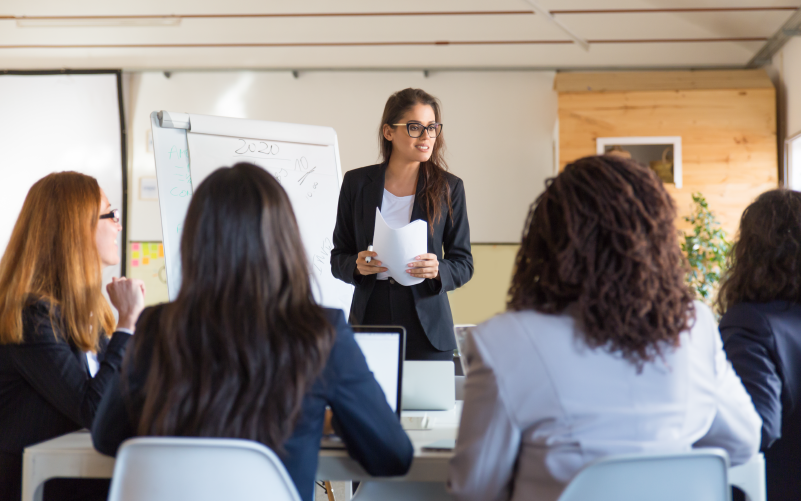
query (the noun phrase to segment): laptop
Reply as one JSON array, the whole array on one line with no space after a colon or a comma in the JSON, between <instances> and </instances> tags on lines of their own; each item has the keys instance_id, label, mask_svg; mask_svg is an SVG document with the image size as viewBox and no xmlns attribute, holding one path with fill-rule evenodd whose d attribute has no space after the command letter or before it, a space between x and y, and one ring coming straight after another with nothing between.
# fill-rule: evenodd
<instances>
[{"instance_id":1,"label":"laptop","mask_svg":"<svg viewBox=\"0 0 801 501\"><path fill-rule=\"evenodd\" d=\"M367 364L383 391L391 408L400 420L401 414L401 403L405 348L405 328L398 326L353 326L354 336L365 357Z\"/></svg>"},{"instance_id":2,"label":"laptop","mask_svg":"<svg viewBox=\"0 0 801 501\"><path fill-rule=\"evenodd\" d=\"M429 411L450 410L455 406L455 366L453 361L405 361L402 385L402 410L425 410Z\"/></svg>"},{"instance_id":3,"label":"laptop","mask_svg":"<svg viewBox=\"0 0 801 501\"><path fill-rule=\"evenodd\" d=\"M390 407L400 420L404 362L405 352L405 328L398 326L352 326L355 339L365 357L368 366L382 390ZM338 436L324 436L320 446L324 448L344 448L344 444Z\"/></svg>"},{"instance_id":4,"label":"laptop","mask_svg":"<svg viewBox=\"0 0 801 501\"><path fill-rule=\"evenodd\" d=\"M454 328L456 343L463 375L467 376L467 365L464 351L466 344L467 337L472 336L473 332L476 328L476 325L470 324L464 324L462 325L456 325Z\"/></svg>"}]
</instances>

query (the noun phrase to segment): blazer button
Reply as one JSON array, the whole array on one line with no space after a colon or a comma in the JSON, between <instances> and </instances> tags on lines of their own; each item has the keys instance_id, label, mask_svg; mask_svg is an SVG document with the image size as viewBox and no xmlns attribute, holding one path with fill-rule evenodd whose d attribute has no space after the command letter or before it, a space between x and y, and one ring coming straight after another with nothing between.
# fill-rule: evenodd
<instances>
[{"instance_id":1,"label":"blazer button","mask_svg":"<svg viewBox=\"0 0 801 501\"><path fill-rule=\"evenodd\" d=\"M396 283L396 281L394 279L390 278L389 280L391 285L395 285Z\"/></svg>"}]
</instances>

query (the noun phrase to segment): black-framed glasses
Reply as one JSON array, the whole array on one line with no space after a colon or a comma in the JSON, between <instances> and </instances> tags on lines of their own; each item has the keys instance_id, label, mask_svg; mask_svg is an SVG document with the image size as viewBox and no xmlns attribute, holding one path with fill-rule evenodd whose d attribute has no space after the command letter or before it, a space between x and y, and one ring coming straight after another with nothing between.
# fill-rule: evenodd
<instances>
[{"instance_id":1,"label":"black-framed glasses","mask_svg":"<svg viewBox=\"0 0 801 501\"><path fill-rule=\"evenodd\" d=\"M120 210L118 209L114 209L109 212L105 214L100 215L98 219L111 219L115 223L119 223L120 219Z\"/></svg>"},{"instance_id":2,"label":"black-framed glasses","mask_svg":"<svg viewBox=\"0 0 801 501\"><path fill-rule=\"evenodd\" d=\"M433 123L426 126L418 122L409 122L404 124L391 124L394 126L406 126L408 135L413 138L419 138L425 129L427 131L430 138L435 138L439 136L442 130L443 124L441 123Z\"/></svg>"}]
</instances>

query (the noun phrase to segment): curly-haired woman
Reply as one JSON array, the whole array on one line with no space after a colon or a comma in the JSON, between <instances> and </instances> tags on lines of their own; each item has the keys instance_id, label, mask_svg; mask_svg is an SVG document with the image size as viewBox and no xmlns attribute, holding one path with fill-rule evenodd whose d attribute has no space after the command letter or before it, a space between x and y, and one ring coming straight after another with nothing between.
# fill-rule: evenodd
<instances>
[{"instance_id":1,"label":"curly-haired woman","mask_svg":"<svg viewBox=\"0 0 801 501\"><path fill-rule=\"evenodd\" d=\"M685 451L698 445L726 448L733 464L743 463L758 450L760 421L742 384L727 361L712 313L704 304L694 301L684 279L686 270L677 241L675 205L654 172L628 160L607 156L583 158L567 166L561 174L547 182L545 191L532 205L517 258L507 312L479 326L466 343L467 374L465 402L455 454L450 467L450 486L457 500L557 499L567 483L584 465L602 456L621 453Z\"/></svg>"},{"instance_id":2,"label":"curly-haired woman","mask_svg":"<svg viewBox=\"0 0 801 501\"><path fill-rule=\"evenodd\" d=\"M729 271L724 279L719 296L719 305L724 314L721 320L720 329L727 355L751 396L763 421L761 450L765 453L768 496L771 501L797 500L801 489L801 414L799 410L801 399L801 193L788 190L773 190L763 194L745 210L741 219L738 238L731 251Z\"/></svg>"}]
</instances>

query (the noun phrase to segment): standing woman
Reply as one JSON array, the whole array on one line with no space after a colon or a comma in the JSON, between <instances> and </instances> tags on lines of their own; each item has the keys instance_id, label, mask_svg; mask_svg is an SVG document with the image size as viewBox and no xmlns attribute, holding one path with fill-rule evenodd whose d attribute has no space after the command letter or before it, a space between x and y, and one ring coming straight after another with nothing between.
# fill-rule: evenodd
<instances>
[{"instance_id":1,"label":"standing woman","mask_svg":"<svg viewBox=\"0 0 801 501\"><path fill-rule=\"evenodd\" d=\"M109 380L119 370L125 348L137 318L144 306L143 287L139 280L116 280L108 286L109 295L120 316L116 323L111 308L102 294L102 267L116 265L119 261L117 235L121 229L118 210L113 210L95 178L74 172L62 172L48 175L33 185L26 198L0 265L0 500L20 500L22 453L25 447L82 428L91 428L94 416ZM45 484L44 499L92 498L86 486L93 481L57 479ZM86 354L96 352L100 367L91 371ZM105 483L98 496L104 499Z\"/></svg>"},{"instance_id":2,"label":"standing woman","mask_svg":"<svg viewBox=\"0 0 801 501\"><path fill-rule=\"evenodd\" d=\"M446 293L464 285L472 278L473 268L464 187L461 179L449 173L443 156L444 146L439 100L420 89L407 88L392 95L386 103L379 132L382 163L349 171L344 177L340 196L331 262L333 276L355 286L349 321L353 324L374 325L402 325L406 330L406 360L451 360L455 344L452 315ZM425 281L409 287L403 286L387 275L377 253L367 250L374 237L376 207L390 227L399 228L418 218L428 223L427 253L418 256L406 272Z\"/></svg>"}]
</instances>

